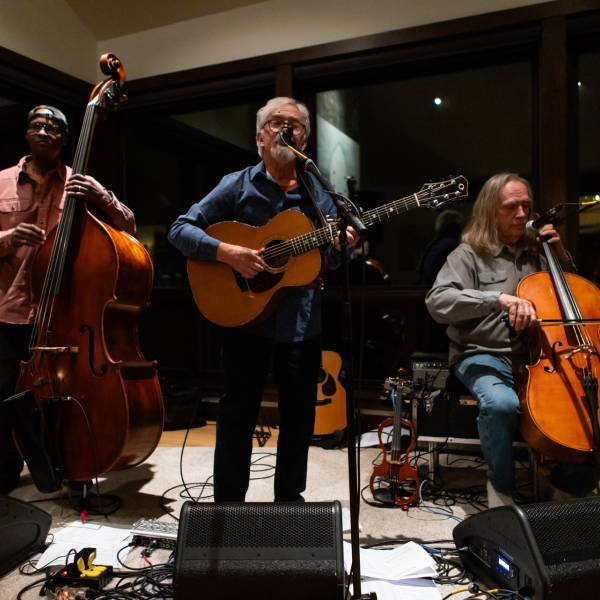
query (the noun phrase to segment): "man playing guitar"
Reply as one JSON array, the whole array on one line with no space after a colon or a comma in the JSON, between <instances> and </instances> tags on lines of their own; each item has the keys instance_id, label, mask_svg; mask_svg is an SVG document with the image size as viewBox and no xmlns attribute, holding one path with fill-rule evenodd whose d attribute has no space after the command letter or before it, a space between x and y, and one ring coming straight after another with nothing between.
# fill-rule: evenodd
<instances>
[{"instance_id":1,"label":"man playing guitar","mask_svg":"<svg viewBox=\"0 0 600 600\"><path fill-rule=\"evenodd\" d=\"M275 478L275 501L301 501L306 484L308 449L313 431L321 351L321 292L317 284L291 288L272 313L256 325L224 329L223 358L225 374L225 394L219 403L214 468L214 501L243 501L248 490L253 433L272 358L274 379L279 393L279 432ZM320 222L320 214L335 216L336 210L331 198L311 173L297 173L295 156L282 139L282 131L300 151L305 148L310 131L309 112L303 104L291 98L278 97L270 100L257 112L256 137L258 152L262 159L257 165L225 176L211 192L176 220L169 231L169 239L187 258L218 261L227 264L247 282L267 269L262 248L251 248L218 240L204 231L210 226L221 221L235 221L257 227L264 225L284 210L291 209L302 212L317 226ZM324 251L327 267L334 267L339 260L339 251L331 244ZM348 246L354 245L357 236L352 228L347 228Z\"/></svg>"}]
</instances>

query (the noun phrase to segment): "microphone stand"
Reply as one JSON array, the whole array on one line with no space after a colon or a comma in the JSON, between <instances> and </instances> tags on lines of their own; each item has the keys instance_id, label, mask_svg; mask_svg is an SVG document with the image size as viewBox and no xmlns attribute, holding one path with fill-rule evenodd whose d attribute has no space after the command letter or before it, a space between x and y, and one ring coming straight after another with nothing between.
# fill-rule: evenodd
<instances>
[{"instance_id":1,"label":"microphone stand","mask_svg":"<svg viewBox=\"0 0 600 600\"><path fill-rule=\"evenodd\" d=\"M341 267L343 275L342 291L343 311L342 327L343 347L342 351L345 379L347 424L350 515L351 532L353 600L376 600L377 596L374 592L365 595L361 594L360 554L358 517L359 511L359 488L356 449L356 411L353 390L353 366L349 263L347 252L347 236L346 229L349 224L355 229L362 239L366 237L367 228L357 215L350 211L351 202L343 196L331 189L331 185L322 175L314 162L291 144L286 134L280 131L278 137L281 143L289 148L296 156L306 172L314 175L326 192L330 194L337 208L339 221L339 241L341 253Z\"/></svg>"}]
</instances>

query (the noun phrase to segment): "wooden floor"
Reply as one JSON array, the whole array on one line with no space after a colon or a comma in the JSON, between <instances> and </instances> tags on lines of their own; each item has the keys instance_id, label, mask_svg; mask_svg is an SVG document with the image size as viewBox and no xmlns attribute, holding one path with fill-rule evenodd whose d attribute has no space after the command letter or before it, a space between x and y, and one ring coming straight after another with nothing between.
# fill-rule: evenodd
<instances>
[{"instance_id":1,"label":"wooden floor","mask_svg":"<svg viewBox=\"0 0 600 600\"><path fill-rule=\"evenodd\" d=\"M194 428L189 430L186 446L199 446L214 447L215 443L216 425L214 421L207 421L207 424L203 427ZM164 431L159 442L159 446L166 447L182 447L187 430L175 430L173 431ZM264 446L268 447L276 447L278 429L264 427L263 432L266 434L271 433ZM255 436L254 445L258 447L258 442Z\"/></svg>"}]
</instances>

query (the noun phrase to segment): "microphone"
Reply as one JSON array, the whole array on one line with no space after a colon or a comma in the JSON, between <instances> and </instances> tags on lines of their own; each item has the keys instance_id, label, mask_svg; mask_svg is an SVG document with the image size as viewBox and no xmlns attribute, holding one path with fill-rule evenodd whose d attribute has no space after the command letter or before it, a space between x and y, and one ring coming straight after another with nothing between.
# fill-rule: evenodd
<instances>
[{"instance_id":1,"label":"microphone","mask_svg":"<svg viewBox=\"0 0 600 600\"><path fill-rule=\"evenodd\" d=\"M547 213L542 213L537 219L528 221L526 224L526 231L532 233L537 234L540 228L544 225L551 223L557 225L561 220L555 217L557 212L562 209L563 205L560 204L555 207L551 208Z\"/></svg>"},{"instance_id":2,"label":"microphone","mask_svg":"<svg viewBox=\"0 0 600 600\"><path fill-rule=\"evenodd\" d=\"M291 127L283 125L279 131L277 137L278 140L281 145L295 147L293 143L293 132Z\"/></svg>"},{"instance_id":3,"label":"microphone","mask_svg":"<svg viewBox=\"0 0 600 600\"><path fill-rule=\"evenodd\" d=\"M552 222L551 218L546 214L534 220L527 221L526 226L526 231L536 234L543 225L547 224Z\"/></svg>"}]
</instances>

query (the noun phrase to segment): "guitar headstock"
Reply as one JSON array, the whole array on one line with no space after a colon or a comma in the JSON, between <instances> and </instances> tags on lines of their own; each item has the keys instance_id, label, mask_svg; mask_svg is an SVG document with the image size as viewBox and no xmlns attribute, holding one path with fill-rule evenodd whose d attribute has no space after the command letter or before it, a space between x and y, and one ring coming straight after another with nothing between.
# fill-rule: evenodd
<instances>
[{"instance_id":1,"label":"guitar headstock","mask_svg":"<svg viewBox=\"0 0 600 600\"><path fill-rule=\"evenodd\" d=\"M454 202L468 197L468 180L462 175L442 181L424 184L418 193L419 201L419 206L424 206L430 208L438 209Z\"/></svg>"}]
</instances>

